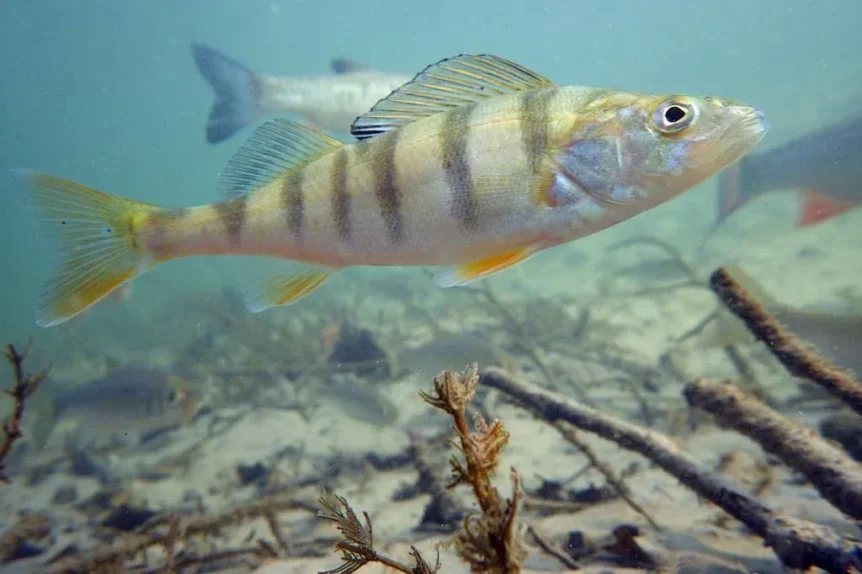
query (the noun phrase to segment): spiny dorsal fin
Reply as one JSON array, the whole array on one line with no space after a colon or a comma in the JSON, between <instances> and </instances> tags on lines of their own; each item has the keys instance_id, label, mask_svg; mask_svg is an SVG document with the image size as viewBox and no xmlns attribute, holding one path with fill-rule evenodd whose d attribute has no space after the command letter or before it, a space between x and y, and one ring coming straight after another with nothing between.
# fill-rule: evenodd
<instances>
[{"instance_id":1,"label":"spiny dorsal fin","mask_svg":"<svg viewBox=\"0 0 862 574\"><path fill-rule=\"evenodd\" d=\"M477 102L483 99L518 92L543 88L553 85L551 81L511 61L488 54L471 55L463 54L452 58L445 59L426 68L413 79L393 92L385 99L379 101L369 112L357 118L351 127L351 134L360 139L369 138L423 118L438 114L453 108Z\"/></svg>"},{"instance_id":2,"label":"spiny dorsal fin","mask_svg":"<svg viewBox=\"0 0 862 574\"><path fill-rule=\"evenodd\" d=\"M236 153L222 171L218 186L220 192L230 198L247 193L270 182L276 177L288 171L301 167L336 149L343 147L343 143L321 132L284 119L272 119L261 124L246 143Z\"/></svg>"},{"instance_id":3,"label":"spiny dorsal fin","mask_svg":"<svg viewBox=\"0 0 862 574\"><path fill-rule=\"evenodd\" d=\"M347 58L335 58L331 60L330 65L334 74L345 74L361 72L369 69L366 65Z\"/></svg>"}]
</instances>

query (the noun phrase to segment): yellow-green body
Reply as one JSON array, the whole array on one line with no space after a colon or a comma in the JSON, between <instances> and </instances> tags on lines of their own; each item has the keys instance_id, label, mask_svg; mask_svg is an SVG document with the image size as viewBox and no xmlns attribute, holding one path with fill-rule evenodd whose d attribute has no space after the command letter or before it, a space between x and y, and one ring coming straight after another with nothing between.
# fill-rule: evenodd
<instances>
[{"instance_id":1,"label":"yellow-green body","mask_svg":"<svg viewBox=\"0 0 862 574\"><path fill-rule=\"evenodd\" d=\"M574 230L568 214L549 206L534 192L551 168L545 160L531 166L531 154L540 156L563 143L578 122L589 121L590 113L582 110L584 104L604 95L603 89L549 87L538 94L518 93L479 102L466 114L459 108L411 123L395 131L347 145L230 202L192 208L167 221L156 214L154 228L146 241L154 252L165 257L211 254L267 255L339 267L353 265L450 265L533 244L548 246L589 233L618 221L624 214L596 205L593 215ZM470 222L456 199L463 190L449 182L443 163L444 151L458 131L466 133L466 160L468 164L474 217ZM337 201L346 201L348 233L339 232ZM538 150L532 132L541 132L544 143ZM295 198L301 195L302 215L298 216ZM540 102L532 108L524 101L529 98Z\"/></svg>"},{"instance_id":2,"label":"yellow-green body","mask_svg":"<svg viewBox=\"0 0 862 574\"><path fill-rule=\"evenodd\" d=\"M50 175L27 175L49 227L61 236L65 258L43 298L41 325L56 325L89 307L145 269L161 261L196 255L262 255L307 263L304 272L267 279L249 301L252 311L292 303L316 289L336 269L357 265L455 265L455 269L438 280L442 286L459 285L503 270L546 248L599 231L672 198L738 159L762 138L767 128L755 108L713 98L641 94L586 87L560 87L515 63L488 55L463 55L432 65L355 121L352 131L360 141L346 145L321 133L284 120L264 122L223 171L221 186L233 197L210 205L181 209L167 209L113 196Z\"/></svg>"}]
</instances>

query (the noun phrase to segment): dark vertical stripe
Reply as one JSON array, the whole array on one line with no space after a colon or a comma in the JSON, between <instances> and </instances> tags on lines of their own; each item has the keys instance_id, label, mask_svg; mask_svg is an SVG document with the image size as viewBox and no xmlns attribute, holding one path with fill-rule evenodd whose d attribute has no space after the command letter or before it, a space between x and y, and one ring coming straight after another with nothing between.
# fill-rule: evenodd
<instances>
[{"instance_id":1,"label":"dark vertical stripe","mask_svg":"<svg viewBox=\"0 0 862 574\"><path fill-rule=\"evenodd\" d=\"M548 147L550 120L550 105L557 92L556 86L543 89L530 91L524 93L520 110L520 119L522 134L522 142L529 166L533 172L538 171Z\"/></svg>"},{"instance_id":2,"label":"dark vertical stripe","mask_svg":"<svg viewBox=\"0 0 862 574\"><path fill-rule=\"evenodd\" d=\"M229 200L215 204L215 208L226 230L228 242L232 245L236 246L240 244L242 231L244 225L247 208L248 195L240 195Z\"/></svg>"},{"instance_id":3,"label":"dark vertical stripe","mask_svg":"<svg viewBox=\"0 0 862 574\"><path fill-rule=\"evenodd\" d=\"M188 215L190 210L187 208L169 208L151 213L148 223L150 231L149 247L154 251L157 256L166 252L169 247L168 243L169 232L176 228ZM135 234L131 234L132 240L132 246L136 250L141 247Z\"/></svg>"},{"instance_id":4,"label":"dark vertical stripe","mask_svg":"<svg viewBox=\"0 0 862 574\"><path fill-rule=\"evenodd\" d=\"M292 171L287 174L282 184L282 205L286 213L286 223L292 235L299 241L303 236L304 218L304 194L303 190L304 170L300 168Z\"/></svg>"},{"instance_id":5,"label":"dark vertical stripe","mask_svg":"<svg viewBox=\"0 0 862 574\"><path fill-rule=\"evenodd\" d=\"M401 194L397 186L395 158L398 141L399 131L395 130L378 136L372 140L373 144L380 147L374 150L372 162L372 170L376 196L389 239L394 244L401 244L404 239L403 221L401 211Z\"/></svg>"},{"instance_id":6,"label":"dark vertical stripe","mask_svg":"<svg viewBox=\"0 0 862 574\"><path fill-rule=\"evenodd\" d=\"M471 230L476 228L478 223L477 202L474 194L472 176L467 154L468 143L470 132L470 118L475 106L471 105L465 105L448 112L442 124L439 135L443 167L452 198L452 214L465 229Z\"/></svg>"},{"instance_id":7,"label":"dark vertical stripe","mask_svg":"<svg viewBox=\"0 0 862 574\"><path fill-rule=\"evenodd\" d=\"M351 234L350 201L346 186L347 180L348 152L346 147L341 147L335 155L331 172L331 207L332 219L335 224L339 238L344 241L349 240Z\"/></svg>"}]
</instances>

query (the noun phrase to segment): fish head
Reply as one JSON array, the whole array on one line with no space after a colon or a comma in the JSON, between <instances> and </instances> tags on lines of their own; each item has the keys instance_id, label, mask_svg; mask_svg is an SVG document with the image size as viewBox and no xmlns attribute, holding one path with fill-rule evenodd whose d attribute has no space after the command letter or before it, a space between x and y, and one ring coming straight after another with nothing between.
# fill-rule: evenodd
<instances>
[{"instance_id":1,"label":"fish head","mask_svg":"<svg viewBox=\"0 0 862 574\"><path fill-rule=\"evenodd\" d=\"M143 426L157 428L163 426L171 426L184 423L192 418L198 411L201 406L202 396L200 392L192 388L183 380L179 377L173 375L168 377L168 384L164 385L158 396L154 396L144 407L143 411L146 416L146 421L142 421Z\"/></svg>"},{"instance_id":2,"label":"fish head","mask_svg":"<svg viewBox=\"0 0 862 574\"><path fill-rule=\"evenodd\" d=\"M556 148L553 159L557 167L548 197L552 205L576 204L587 198L595 215L608 210L607 203L622 207L619 211L640 212L670 199L703 181L737 160L754 147L764 136L768 128L761 112L752 106L711 97L697 97L677 95L660 96L613 92L594 99L583 112L576 115L574 125L562 145Z\"/></svg>"},{"instance_id":3,"label":"fish head","mask_svg":"<svg viewBox=\"0 0 862 574\"><path fill-rule=\"evenodd\" d=\"M202 395L198 390L191 388L182 381L175 381L175 377L171 377L171 383L167 398L170 408L178 412L182 420L187 420L193 417L201 407Z\"/></svg>"}]
</instances>

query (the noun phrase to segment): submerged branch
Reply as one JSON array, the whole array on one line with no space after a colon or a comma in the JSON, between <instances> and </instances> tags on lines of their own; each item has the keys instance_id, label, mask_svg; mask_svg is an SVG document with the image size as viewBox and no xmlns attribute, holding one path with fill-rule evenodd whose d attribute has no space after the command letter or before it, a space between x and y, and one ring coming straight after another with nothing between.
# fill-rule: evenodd
<instances>
[{"instance_id":1,"label":"submerged branch","mask_svg":"<svg viewBox=\"0 0 862 574\"><path fill-rule=\"evenodd\" d=\"M684 394L690 406L700 408L710 413L724 426L732 428L757 442L767 451L776 455L788 466L806 476L823 497L839 510L854 519L862 519L862 466L822 439L810 429L777 413L754 398L746 395L731 384L718 384L701 379L685 387Z\"/></svg>"},{"instance_id":2,"label":"submerged branch","mask_svg":"<svg viewBox=\"0 0 862 574\"><path fill-rule=\"evenodd\" d=\"M849 572L853 568L862 571L862 543L842 536L828 527L776 513L732 483L703 466L686 453L680 450L664 435L592 409L573 400L519 379L498 368L482 372L481 383L506 393L537 412L550 423L565 421L614 442L622 447L643 455L701 496L713 502L764 539L786 566L805 570L814 565L836 574Z\"/></svg>"},{"instance_id":3,"label":"submerged branch","mask_svg":"<svg viewBox=\"0 0 862 574\"><path fill-rule=\"evenodd\" d=\"M806 348L744 290L725 268L719 267L710 278L710 287L722 301L727 308L743 321L754 336L766 344L772 353L792 375L806 379L818 385L862 416L862 384L854 380L847 371L840 369L812 350Z\"/></svg>"},{"instance_id":4,"label":"submerged branch","mask_svg":"<svg viewBox=\"0 0 862 574\"><path fill-rule=\"evenodd\" d=\"M172 551L177 545L195 536L206 536L218 533L225 527L264 518L274 513L301 510L316 512L316 506L300 500L281 497L270 497L228 510L224 513L186 518L181 518L174 514L165 514L156 516L133 531L118 538L111 546L98 549L90 554L70 557L59 562L50 570L58 572L91 572L120 567L140 553L152 547L161 547L165 549L167 565L178 560ZM199 563L207 561L210 557L205 556L197 559ZM253 554L252 550L240 550L245 554Z\"/></svg>"}]
</instances>

